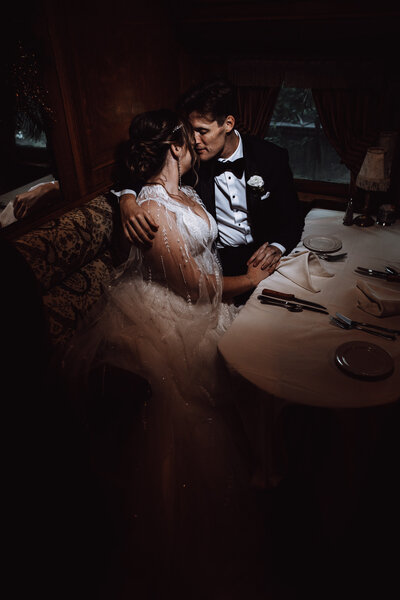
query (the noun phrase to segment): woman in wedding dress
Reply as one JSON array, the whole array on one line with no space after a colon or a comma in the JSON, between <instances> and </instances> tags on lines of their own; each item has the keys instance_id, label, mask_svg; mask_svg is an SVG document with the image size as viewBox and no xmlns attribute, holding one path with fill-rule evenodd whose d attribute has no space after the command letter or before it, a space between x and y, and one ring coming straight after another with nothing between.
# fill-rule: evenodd
<instances>
[{"instance_id":1,"label":"woman in wedding dress","mask_svg":"<svg viewBox=\"0 0 400 600\"><path fill-rule=\"evenodd\" d=\"M147 404L144 459L139 473L132 474L133 485L137 491L133 512L137 515L137 545L149 581L159 589L145 598L169 597L167 589L177 597L235 598L234 592L227 591L239 569L243 569L250 552L255 514L251 504L250 475L246 442L234 406L232 386L217 351L218 340L239 311L229 299L256 286L266 275L261 269L250 266L247 275L223 278L215 247L218 227L193 188L181 185L181 176L193 168L196 161L189 128L170 110L158 110L137 115L131 125L128 163L133 175L146 183L138 196L138 203L143 206L160 226L150 249L132 248L128 261L119 269L100 302L72 343L66 356L66 363L76 376L105 363L145 376L151 385L152 395Z\"/></svg>"}]
</instances>

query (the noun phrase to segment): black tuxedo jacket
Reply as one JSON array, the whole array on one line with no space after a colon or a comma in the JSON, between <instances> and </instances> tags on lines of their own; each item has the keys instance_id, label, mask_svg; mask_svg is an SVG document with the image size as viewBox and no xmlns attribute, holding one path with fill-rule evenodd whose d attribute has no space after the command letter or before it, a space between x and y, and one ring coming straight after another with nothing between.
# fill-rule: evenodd
<instances>
[{"instance_id":1,"label":"black tuxedo jacket","mask_svg":"<svg viewBox=\"0 0 400 600\"><path fill-rule=\"evenodd\" d=\"M260 175L264 181L264 194L270 192L269 197L261 200L262 194L254 191L247 185L246 192L248 216L254 241L257 246L261 246L265 242L278 242L286 248L286 252L290 252L297 244L302 234L304 219L300 203L295 188L292 174L289 163L287 150L279 147L274 144L252 136L242 135L246 183L252 175ZM209 212L216 218L214 171L217 159L212 159L201 164L195 188ZM126 181L120 185L116 185L114 189L131 188L138 194L142 186ZM194 181L188 181L192 186Z\"/></svg>"},{"instance_id":2,"label":"black tuxedo jacket","mask_svg":"<svg viewBox=\"0 0 400 600\"><path fill-rule=\"evenodd\" d=\"M303 212L294 185L293 176L290 168L287 150L255 137L242 135L243 153L245 164L245 177L246 183L252 175L261 176L264 181L264 194L270 191L269 197L261 200L262 194L246 185L246 192L248 216L254 241L258 247L265 242L277 242L283 245L288 253L296 246L300 239L302 233L304 222ZM216 158L202 163L199 172L199 179L196 189L207 210L216 217L214 173Z\"/></svg>"}]
</instances>

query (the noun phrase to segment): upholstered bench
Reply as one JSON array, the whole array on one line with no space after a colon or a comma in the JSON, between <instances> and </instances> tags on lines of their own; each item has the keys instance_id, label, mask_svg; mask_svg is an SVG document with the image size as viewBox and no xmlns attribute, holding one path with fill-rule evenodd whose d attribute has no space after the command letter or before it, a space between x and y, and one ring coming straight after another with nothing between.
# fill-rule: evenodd
<instances>
[{"instance_id":1,"label":"upholstered bench","mask_svg":"<svg viewBox=\"0 0 400 600\"><path fill-rule=\"evenodd\" d=\"M118 219L119 215L118 207L114 206L111 193L109 196L101 195L84 205L74 209L59 217L30 231L15 241L14 245L31 267L39 284L48 321L51 343L56 348L61 349L74 333L78 322L101 296L103 287L109 279L113 269L127 257L128 250L124 244L122 233Z\"/></svg>"},{"instance_id":2,"label":"upholstered bench","mask_svg":"<svg viewBox=\"0 0 400 600\"><path fill-rule=\"evenodd\" d=\"M129 245L124 239L121 226L119 209L113 194L99 196L85 204L30 231L14 241L14 246L29 265L39 285L51 344L52 361L49 378L56 372L63 349L74 333L79 322L100 297L114 269L128 257ZM76 390L72 404L81 403L86 414L83 437L90 450L92 468L100 474L102 480L119 487L129 486L132 464L139 455L140 440L143 433L142 412L151 392L148 382L133 373L106 366L92 373L87 386ZM62 397L65 392L65 384L56 382L55 392L50 392L53 401L67 407L67 414L69 404Z\"/></svg>"}]
</instances>

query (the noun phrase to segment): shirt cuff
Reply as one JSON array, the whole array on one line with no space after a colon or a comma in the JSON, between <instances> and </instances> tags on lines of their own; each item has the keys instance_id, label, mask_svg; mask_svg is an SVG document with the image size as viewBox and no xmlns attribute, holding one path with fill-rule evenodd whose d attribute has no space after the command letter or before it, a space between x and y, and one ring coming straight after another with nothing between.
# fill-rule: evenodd
<instances>
[{"instance_id":1,"label":"shirt cuff","mask_svg":"<svg viewBox=\"0 0 400 600\"><path fill-rule=\"evenodd\" d=\"M111 190L111 194L112 193L120 199L122 195L130 194L135 195L133 196L137 197L137 195L135 191L130 189L124 189L120 191Z\"/></svg>"},{"instance_id":2,"label":"shirt cuff","mask_svg":"<svg viewBox=\"0 0 400 600\"><path fill-rule=\"evenodd\" d=\"M274 246L281 250L283 256L285 254L286 248L280 244L276 242L274 242L268 245Z\"/></svg>"},{"instance_id":3,"label":"shirt cuff","mask_svg":"<svg viewBox=\"0 0 400 600\"><path fill-rule=\"evenodd\" d=\"M54 185L56 182L56 180L50 180L52 181L47 181L39 183L29 188L27 191L32 191L44 185L48 185L46 184L50 183Z\"/></svg>"}]
</instances>

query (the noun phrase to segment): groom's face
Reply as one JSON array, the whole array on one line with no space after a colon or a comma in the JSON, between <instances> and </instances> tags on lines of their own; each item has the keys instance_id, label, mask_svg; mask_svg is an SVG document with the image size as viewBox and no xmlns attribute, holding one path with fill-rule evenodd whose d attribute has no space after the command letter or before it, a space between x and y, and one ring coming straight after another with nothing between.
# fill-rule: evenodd
<instances>
[{"instance_id":1,"label":"groom's face","mask_svg":"<svg viewBox=\"0 0 400 600\"><path fill-rule=\"evenodd\" d=\"M231 131L232 127L228 121L229 117L220 125L211 115L202 115L197 112L192 112L189 116L190 122L194 131L195 149L201 161L207 161L222 154L227 140L227 134Z\"/></svg>"}]
</instances>

